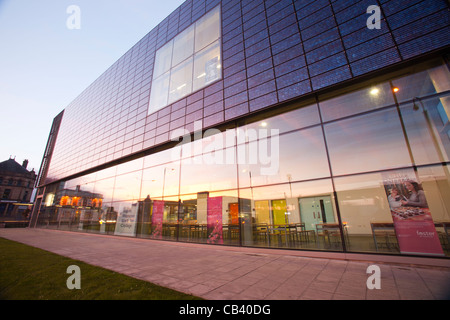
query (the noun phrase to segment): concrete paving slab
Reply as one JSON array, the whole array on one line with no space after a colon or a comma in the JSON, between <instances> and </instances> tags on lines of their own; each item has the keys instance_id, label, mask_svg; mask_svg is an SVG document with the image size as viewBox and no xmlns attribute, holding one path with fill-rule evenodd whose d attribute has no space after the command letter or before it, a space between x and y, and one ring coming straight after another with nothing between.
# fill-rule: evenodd
<instances>
[{"instance_id":1,"label":"concrete paving slab","mask_svg":"<svg viewBox=\"0 0 450 320\"><path fill-rule=\"evenodd\" d=\"M383 300L450 300L450 259L430 259L407 257L388 257L384 256L318 252L221 246L131 238L43 229L26 229L0 229L0 237L23 243L61 255L122 273L133 277L211 300ZM368 278L367 267L374 264L380 267L380 275L381 289L368 289L366 283Z\"/></svg>"}]
</instances>

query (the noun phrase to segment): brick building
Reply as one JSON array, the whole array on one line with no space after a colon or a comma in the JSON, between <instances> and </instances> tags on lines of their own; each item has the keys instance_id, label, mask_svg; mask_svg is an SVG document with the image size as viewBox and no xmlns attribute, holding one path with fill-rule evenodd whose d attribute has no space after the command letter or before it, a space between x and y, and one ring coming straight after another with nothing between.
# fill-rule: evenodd
<instances>
[{"instance_id":1,"label":"brick building","mask_svg":"<svg viewBox=\"0 0 450 320\"><path fill-rule=\"evenodd\" d=\"M0 221L17 221L29 219L30 212L32 204L30 202L34 187L36 176L34 169L30 170L27 169L28 164L28 160L24 160L21 166L15 159L9 159L0 163Z\"/></svg>"}]
</instances>

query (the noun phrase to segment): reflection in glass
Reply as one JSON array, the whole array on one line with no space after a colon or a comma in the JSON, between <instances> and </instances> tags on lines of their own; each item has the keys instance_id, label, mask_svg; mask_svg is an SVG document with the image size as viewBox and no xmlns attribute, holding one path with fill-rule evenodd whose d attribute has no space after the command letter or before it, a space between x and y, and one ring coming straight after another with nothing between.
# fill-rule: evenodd
<instances>
[{"instance_id":1,"label":"reflection in glass","mask_svg":"<svg viewBox=\"0 0 450 320\"><path fill-rule=\"evenodd\" d=\"M222 154L217 156L217 160L221 163L235 163L235 152L234 147L236 143L236 132L234 128L226 129L224 132L214 128L210 128L204 132L201 139L194 138L192 141L190 137L185 137L181 146L182 152L182 158L186 158L199 155L203 153L212 153L216 151ZM197 130L195 126L193 130ZM225 151L225 149L229 149L229 151Z\"/></svg>"},{"instance_id":2,"label":"reflection in glass","mask_svg":"<svg viewBox=\"0 0 450 320\"><path fill-rule=\"evenodd\" d=\"M176 67L172 69L171 73L169 95L169 104L183 97L192 92L192 76L193 62L191 57Z\"/></svg>"},{"instance_id":3,"label":"reflection in glass","mask_svg":"<svg viewBox=\"0 0 450 320\"><path fill-rule=\"evenodd\" d=\"M220 37L220 6L218 6L212 10L203 17L198 20L195 25L195 51L199 51Z\"/></svg>"},{"instance_id":4,"label":"reflection in glass","mask_svg":"<svg viewBox=\"0 0 450 320\"><path fill-rule=\"evenodd\" d=\"M400 78L392 80L393 86L400 88L396 94L397 101L401 103L405 101L414 99L416 97L421 97L450 90L450 76L446 64L441 64L422 71L416 72ZM443 102L448 111L448 97L447 102Z\"/></svg>"},{"instance_id":5,"label":"reflection in glass","mask_svg":"<svg viewBox=\"0 0 450 320\"><path fill-rule=\"evenodd\" d=\"M164 199L155 197L151 198L149 194L144 200L139 201L137 220L137 235L140 237L155 239L177 240L178 234L178 212L179 204L178 197L165 197Z\"/></svg>"},{"instance_id":6,"label":"reflection in glass","mask_svg":"<svg viewBox=\"0 0 450 320\"><path fill-rule=\"evenodd\" d=\"M203 50L195 54L194 59L194 73L193 92L207 85L212 82L221 78L221 71L220 44L218 40Z\"/></svg>"},{"instance_id":7,"label":"reflection in glass","mask_svg":"<svg viewBox=\"0 0 450 320\"><path fill-rule=\"evenodd\" d=\"M330 99L322 101L319 103L323 121L325 122L336 119L380 108L381 107L394 104L394 98L389 83L382 83L369 87Z\"/></svg>"},{"instance_id":8,"label":"reflection in glass","mask_svg":"<svg viewBox=\"0 0 450 320\"><path fill-rule=\"evenodd\" d=\"M97 180L95 183L94 188L94 193L98 193L103 195L103 202L111 202L113 197L115 179L113 176L113 178L109 178L101 180Z\"/></svg>"},{"instance_id":9,"label":"reflection in glass","mask_svg":"<svg viewBox=\"0 0 450 320\"><path fill-rule=\"evenodd\" d=\"M291 131L318 124L320 123L320 118L317 105L313 105L304 107L278 115L260 120L238 128L238 130L244 133L245 139L239 139L238 142L247 142L255 140L258 136L255 133L260 129L268 130L277 129L280 134Z\"/></svg>"},{"instance_id":10,"label":"reflection in glass","mask_svg":"<svg viewBox=\"0 0 450 320\"><path fill-rule=\"evenodd\" d=\"M279 136L279 154L271 154L271 159L278 168L272 174L262 175L260 169L263 165L258 161L254 163L247 162L239 166L239 185L242 187L254 186L317 178L328 177L330 174L322 131L321 127L315 127L286 134ZM273 138L251 142L246 146L247 154L258 154L261 144L265 144L271 145ZM244 151L242 145L237 148L238 152Z\"/></svg>"},{"instance_id":11,"label":"reflection in glass","mask_svg":"<svg viewBox=\"0 0 450 320\"><path fill-rule=\"evenodd\" d=\"M96 180L101 180L106 178L110 178L115 176L117 170L117 166L113 166L106 169L101 170L96 172L95 179Z\"/></svg>"},{"instance_id":12,"label":"reflection in glass","mask_svg":"<svg viewBox=\"0 0 450 320\"><path fill-rule=\"evenodd\" d=\"M172 66L175 66L189 57L193 55L194 49L194 24L174 38L174 45L172 62Z\"/></svg>"},{"instance_id":13,"label":"reflection in glass","mask_svg":"<svg viewBox=\"0 0 450 320\"><path fill-rule=\"evenodd\" d=\"M450 223L450 197L447 196L450 194L450 169L448 165L435 165L437 166L424 167L418 168L418 177L426 194L427 200L433 219L436 223ZM438 232L443 232L441 228ZM446 247L450 252L450 247ZM438 227L443 228L443 225ZM447 226L450 227L450 224Z\"/></svg>"},{"instance_id":14,"label":"reflection in glass","mask_svg":"<svg viewBox=\"0 0 450 320\"><path fill-rule=\"evenodd\" d=\"M327 179L270 186L246 188L240 190L241 206L241 211L248 214L248 221L243 230L243 244L247 245L295 248L327 249L332 250L342 250L340 233L332 191L331 181Z\"/></svg>"},{"instance_id":15,"label":"reflection in glass","mask_svg":"<svg viewBox=\"0 0 450 320\"><path fill-rule=\"evenodd\" d=\"M149 155L144 157L144 168L146 168L166 163L173 162L174 162L180 159L181 153L181 147L182 146L178 145L174 147L173 148L158 152L159 153L151 154Z\"/></svg>"},{"instance_id":16,"label":"reflection in glass","mask_svg":"<svg viewBox=\"0 0 450 320\"><path fill-rule=\"evenodd\" d=\"M232 190L224 192L200 192L196 194L182 196L179 217L179 241L198 242L212 244L219 244L238 245L240 240L239 235L240 222L239 201L237 190Z\"/></svg>"},{"instance_id":17,"label":"reflection in glass","mask_svg":"<svg viewBox=\"0 0 450 320\"><path fill-rule=\"evenodd\" d=\"M448 201L443 201L443 192L448 192L449 188L447 167L436 166L421 168L416 172L412 169L407 169L366 174L336 178L335 183L342 220L347 226L348 232L348 243L347 250L352 251L367 251L393 253L437 254L442 255L443 251L448 255L448 240L445 234L445 222L449 220ZM417 196L422 194L427 204L419 207L415 205Z\"/></svg>"},{"instance_id":18,"label":"reflection in glass","mask_svg":"<svg viewBox=\"0 0 450 320\"><path fill-rule=\"evenodd\" d=\"M371 224L374 223L392 223L392 218L383 182L384 177L382 173L374 173L348 177L338 178L334 179L342 221L346 223L349 236L349 240L348 249L352 251L375 251L375 247ZM389 252L387 245L388 242L393 251L398 250L398 246L395 238L395 234L390 231L385 234L386 238L378 239L379 241L383 240L386 245L384 249ZM398 175L402 175L404 171L400 171ZM407 176L410 172L405 173Z\"/></svg>"},{"instance_id":19,"label":"reflection in glass","mask_svg":"<svg viewBox=\"0 0 450 320\"><path fill-rule=\"evenodd\" d=\"M152 85L152 93L150 97L149 112L151 113L156 111L167 105L169 88L169 81L170 73L168 72L163 75L157 79L153 80Z\"/></svg>"},{"instance_id":20,"label":"reflection in glass","mask_svg":"<svg viewBox=\"0 0 450 320\"><path fill-rule=\"evenodd\" d=\"M99 220L101 215L104 198L103 194L93 192L93 182L74 186L69 186L73 183L90 180L86 178L74 179L69 183L62 183L47 187L45 196L40 208L40 212L38 220L38 226L48 228L55 228L65 230L88 232L99 232Z\"/></svg>"},{"instance_id":21,"label":"reflection in glass","mask_svg":"<svg viewBox=\"0 0 450 320\"><path fill-rule=\"evenodd\" d=\"M406 166L411 164L411 162L398 115L396 109L390 109L331 123L324 126L333 174L338 175L360 172L371 171Z\"/></svg>"},{"instance_id":22,"label":"reflection in glass","mask_svg":"<svg viewBox=\"0 0 450 320\"><path fill-rule=\"evenodd\" d=\"M136 171L130 173L116 176L113 198L114 201L121 201L126 200L139 199L140 195L141 182L142 178L142 171Z\"/></svg>"},{"instance_id":23,"label":"reflection in glass","mask_svg":"<svg viewBox=\"0 0 450 320\"><path fill-rule=\"evenodd\" d=\"M93 183L95 182L96 174L94 173L90 174L66 181L65 182L65 188L68 189L74 189L78 186L83 186L83 190L90 191L92 191L93 187Z\"/></svg>"},{"instance_id":24,"label":"reflection in glass","mask_svg":"<svg viewBox=\"0 0 450 320\"><path fill-rule=\"evenodd\" d=\"M450 199L450 174L448 166L450 147L448 73L445 68L434 67L426 71L408 75L391 81L399 89L394 93L401 103L394 106L389 86L385 83L323 101L319 104L326 124L321 124L317 105L305 102L308 106L274 116L275 112L252 116L244 126L225 131L209 130L203 134L203 139L161 151L90 174L45 186L36 225L47 228L204 243L320 250L343 250L342 239L350 252L376 252L400 254L436 254L431 247L420 247L424 239L415 243L411 252L400 241L403 236L438 238L434 247L449 257ZM107 159L116 134L106 139L107 129L99 129L109 144L97 153L98 159ZM421 222L407 233L393 225L397 222ZM178 69L174 68L162 75L168 77L171 71L175 82ZM209 45L202 54L215 47L220 58L220 46ZM198 68L206 75L205 58ZM273 129L279 130L280 135L265 136ZM276 169L269 174L261 172L272 165ZM191 61L195 57L191 54L178 65L183 66L183 61ZM431 223L432 230L419 229ZM87 159L80 151L78 159ZM118 125L124 136L126 128ZM179 37L175 41L189 40ZM261 149L266 161L261 159ZM399 227L411 227L403 223ZM165 90L168 96L168 81ZM425 196L426 204L420 201Z\"/></svg>"},{"instance_id":25,"label":"reflection in glass","mask_svg":"<svg viewBox=\"0 0 450 320\"><path fill-rule=\"evenodd\" d=\"M153 80L159 77L165 73L169 70L172 64L173 41L171 41L165 45L160 49L156 52L155 59L155 64L153 76Z\"/></svg>"},{"instance_id":26,"label":"reflection in glass","mask_svg":"<svg viewBox=\"0 0 450 320\"><path fill-rule=\"evenodd\" d=\"M119 165L117 165L117 169L116 174L119 175L126 173L134 172L135 171L142 170L143 164L143 158L139 158L139 159L132 160L121 164Z\"/></svg>"},{"instance_id":27,"label":"reflection in glass","mask_svg":"<svg viewBox=\"0 0 450 320\"><path fill-rule=\"evenodd\" d=\"M415 164L424 164L448 161L450 152L450 128L447 116L442 105L442 99L436 98L423 100L417 100L412 104L403 105L400 109L405 126L406 132L412 151Z\"/></svg>"},{"instance_id":28,"label":"reflection in glass","mask_svg":"<svg viewBox=\"0 0 450 320\"><path fill-rule=\"evenodd\" d=\"M180 194L187 194L207 191L222 190L235 189L237 186L236 164L224 164L215 162L216 157L214 153L207 153L195 157L183 159L182 162L180 186Z\"/></svg>"},{"instance_id":29,"label":"reflection in glass","mask_svg":"<svg viewBox=\"0 0 450 320\"><path fill-rule=\"evenodd\" d=\"M178 195L179 191L179 162L173 162L167 164L149 168L143 170L142 181L142 187L141 198L151 197L151 199L158 198L163 199L168 196Z\"/></svg>"},{"instance_id":30,"label":"reflection in glass","mask_svg":"<svg viewBox=\"0 0 450 320\"><path fill-rule=\"evenodd\" d=\"M180 34L157 51L155 57L155 62L149 108L149 113L153 113L171 103L221 78L220 43L220 6L217 7L193 24ZM193 63L195 71L193 75Z\"/></svg>"}]
</instances>

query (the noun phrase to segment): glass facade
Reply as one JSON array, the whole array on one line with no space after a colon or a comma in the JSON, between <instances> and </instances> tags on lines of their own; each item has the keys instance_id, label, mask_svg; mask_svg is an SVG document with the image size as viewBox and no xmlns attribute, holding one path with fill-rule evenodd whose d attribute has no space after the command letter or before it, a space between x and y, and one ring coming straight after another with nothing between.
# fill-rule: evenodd
<instances>
[{"instance_id":1,"label":"glass facade","mask_svg":"<svg viewBox=\"0 0 450 320\"><path fill-rule=\"evenodd\" d=\"M149 107L149 114L153 113L166 106L222 78L220 29L221 31L220 18L220 6L217 6L162 47L156 53Z\"/></svg>"},{"instance_id":2,"label":"glass facade","mask_svg":"<svg viewBox=\"0 0 450 320\"><path fill-rule=\"evenodd\" d=\"M156 239L226 245L315 250L444 256L450 257L449 233L450 221L450 123L450 74L447 66L439 60L412 67L341 90L321 94L310 99L289 104L274 110L231 122L227 130L200 132L201 137L181 144L152 154L138 156L133 160L75 178L47 185L37 220L38 227ZM197 52L197 45L207 51L211 35L202 33L194 42L192 52ZM187 42L191 37L188 28L178 40ZM195 74L195 60L204 58L194 53L193 68ZM182 61L179 69L168 67L173 73L184 68ZM187 57L172 57L180 62ZM191 85L196 88L195 77Z\"/></svg>"}]
</instances>

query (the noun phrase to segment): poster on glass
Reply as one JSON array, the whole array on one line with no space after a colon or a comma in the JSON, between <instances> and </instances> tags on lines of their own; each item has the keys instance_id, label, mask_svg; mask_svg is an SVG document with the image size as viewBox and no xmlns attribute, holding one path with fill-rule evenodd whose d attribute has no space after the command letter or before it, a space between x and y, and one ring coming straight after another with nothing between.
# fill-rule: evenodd
<instances>
[{"instance_id":1,"label":"poster on glass","mask_svg":"<svg viewBox=\"0 0 450 320\"><path fill-rule=\"evenodd\" d=\"M152 223L153 231L151 237L151 238L156 239L162 239L163 224L164 214L164 201L159 200L155 200L153 201L152 214Z\"/></svg>"},{"instance_id":2,"label":"poster on glass","mask_svg":"<svg viewBox=\"0 0 450 320\"><path fill-rule=\"evenodd\" d=\"M119 213L115 227L114 235L129 236L135 236L136 234L137 208L137 203L133 203L130 207L124 207Z\"/></svg>"},{"instance_id":3,"label":"poster on glass","mask_svg":"<svg viewBox=\"0 0 450 320\"><path fill-rule=\"evenodd\" d=\"M425 193L413 170L393 173L384 175L384 186L391 213L398 242L401 253L406 254L437 255L442 256L443 252L426 197Z\"/></svg>"}]
</instances>

